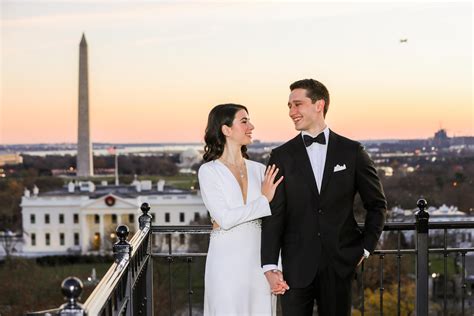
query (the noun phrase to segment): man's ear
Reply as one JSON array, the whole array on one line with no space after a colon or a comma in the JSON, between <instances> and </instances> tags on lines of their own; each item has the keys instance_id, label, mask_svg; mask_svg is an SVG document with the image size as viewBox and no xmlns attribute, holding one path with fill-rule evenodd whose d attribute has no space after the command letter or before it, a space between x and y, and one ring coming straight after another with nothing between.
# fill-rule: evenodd
<instances>
[{"instance_id":1,"label":"man's ear","mask_svg":"<svg viewBox=\"0 0 474 316\"><path fill-rule=\"evenodd\" d=\"M318 112L324 112L325 103L326 102L322 99L316 101L316 108Z\"/></svg>"},{"instance_id":2,"label":"man's ear","mask_svg":"<svg viewBox=\"0 0 474 316\"><path fill-rule=\"evenodd\" d=\"M222 125L221 127L221 131L224 135L225 136L227 137L231 135L230 134L231 130L229 126L225 125Z\"/></svg>"}]
</instances>

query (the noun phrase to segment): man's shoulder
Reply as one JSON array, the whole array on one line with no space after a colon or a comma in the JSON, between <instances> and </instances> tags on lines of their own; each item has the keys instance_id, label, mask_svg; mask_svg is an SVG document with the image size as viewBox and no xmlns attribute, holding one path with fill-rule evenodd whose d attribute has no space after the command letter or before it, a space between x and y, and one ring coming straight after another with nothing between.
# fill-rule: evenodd
<instances>
[{"instance_id":1,"label":"man's shoulder","mask_svg":"<svg viewBox=\"0 0 474 316\"><path fill-rule=\"evenodd\" d=\"M282 144L276 147L272 150L272 153L283 153L290 152L293 150L293 146L297 143L298 137L302 137L300 133L293 138Z\"/></svg>"},{"instance_id":2,"label":"man's shoulder","mask_svg":"<svg viewBox=\"0 0 474 316\"><path fill-rule=\"evenodd\" d=\"M353 140L349 138L338 134L331 130L330 133L330 140L332 136L332 138L337 141L338 145L339 145L353 149L357 149L361 147L362 145L359 141Z\"/></svg>"}]
</instances>

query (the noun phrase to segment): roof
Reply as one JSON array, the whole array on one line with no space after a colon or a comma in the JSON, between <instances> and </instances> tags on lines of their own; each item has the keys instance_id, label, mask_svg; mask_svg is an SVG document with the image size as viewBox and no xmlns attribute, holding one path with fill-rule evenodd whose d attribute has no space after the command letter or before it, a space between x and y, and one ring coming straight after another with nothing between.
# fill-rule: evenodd
<instances>
[{"instance_id":1,"label":"roof","mask_svg":"<svg viewBox=\"0 0 474 316\"><path fill-rule=\"evenodd\" d=\"M92 199L98 198L108 194L112 194L122 198L135 198L139 196L158 195L187 195L195 193L195 191L189 190L178 189L171 186L166 186L165 184L163 191L158 191L155 187L150 190L145 190L137 191L136 187L131 185L96 185L94 192L85 191L81 191L76 186L74 192L69 192L67 185L59 190L55 190L42 193L40 191L39 196L65 196L63 197L72 196L87 196Z\"/></svg>"}]
</instances>

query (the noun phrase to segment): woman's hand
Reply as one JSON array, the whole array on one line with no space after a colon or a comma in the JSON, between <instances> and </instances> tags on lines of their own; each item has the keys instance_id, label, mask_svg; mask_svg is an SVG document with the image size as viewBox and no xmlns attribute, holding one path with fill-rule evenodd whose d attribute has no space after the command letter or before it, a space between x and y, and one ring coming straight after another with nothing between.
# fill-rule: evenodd
<instances>
[{"instance_id":1,"label":"woman's hand","mask_svg":"<svg viewBox=\"0 0 474 316\"><path fill-rule=\"evenodd\" d=\"M271 270L264 273L270 286L272 294L279 295L283 295L288 289L289 291L289 287L285 280L284 280L282 272L278 270Z\"/></svg>"},{"instance_id":2,"label":"woman's hand","mask_svg":"<svg viewBox=\"0 0 474 316\"><path fill-rule=\"evenodd\" d=\"M261 190L262 194L266 197L269 202L271 202L274 196L277 187L283 180L283 176L281 176L275 183L275 178L278 173L279 169L274 164L272 165L267 167L262 184Z\"/></svg>"}]
</instances>

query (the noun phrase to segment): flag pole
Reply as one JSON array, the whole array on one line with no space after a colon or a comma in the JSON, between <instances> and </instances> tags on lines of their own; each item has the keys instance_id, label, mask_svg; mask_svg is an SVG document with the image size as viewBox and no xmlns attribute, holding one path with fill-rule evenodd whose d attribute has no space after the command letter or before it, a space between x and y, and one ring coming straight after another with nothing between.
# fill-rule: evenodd
<instances>
[{"instance_id":1,"label":"flag pole","mask_svg":"<svg viewBox=\"0 0 474 316\"><path fill-rule=\"evenodd\" d=\"M117 186L119 185L118 168L118 156L116 147L114 145L115 159L115 185Z\"/></svg>"}]
</instances>

